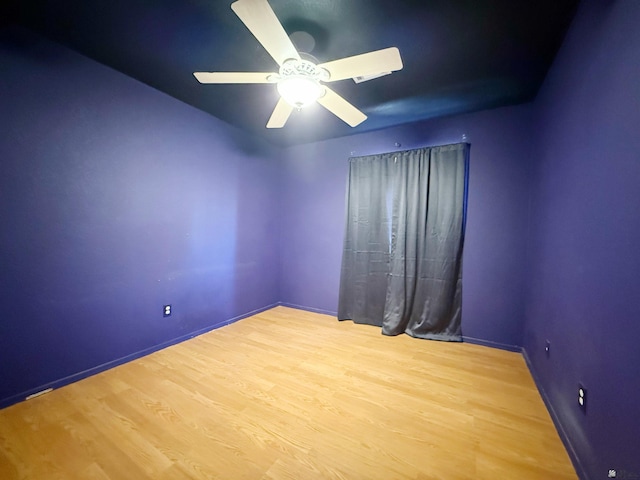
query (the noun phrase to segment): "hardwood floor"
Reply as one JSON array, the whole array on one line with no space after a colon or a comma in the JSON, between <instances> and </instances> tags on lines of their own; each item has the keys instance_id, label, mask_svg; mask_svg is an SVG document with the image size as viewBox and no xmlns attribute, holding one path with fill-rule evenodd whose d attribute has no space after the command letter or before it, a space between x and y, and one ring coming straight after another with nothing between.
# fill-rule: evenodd
<instances>
[{"instance_id":1,"label":"hardwood floor","mask_svg":"<svg viewBox=\"0 0 640 480\"><path fill-rule=\"evenodd\" d=\"M576 474L520 354L474 345L419 340L406 336L384 337L378 328L337 321L332 317L282 307L278 307L41 396L0 411L0 477L4 479L327 479L536 479L577 479Z\"/></svg>"}]
</instances>

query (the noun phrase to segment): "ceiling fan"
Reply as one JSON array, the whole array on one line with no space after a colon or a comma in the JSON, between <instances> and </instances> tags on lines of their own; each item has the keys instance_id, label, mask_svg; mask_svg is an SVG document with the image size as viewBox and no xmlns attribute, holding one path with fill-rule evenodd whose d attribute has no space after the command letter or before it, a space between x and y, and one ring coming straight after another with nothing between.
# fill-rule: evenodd
<instances>
[{"instance_id":1,"label":"ceiling fan","mask_svg":"<svg viewBox=\"0 0 640 480\"><path fill-rule=\"evenodd\" d=\"M298 52L279 21L267 0L238 0L231 4L231 8L255 37L280 66L278 73L266 72L194 72L195 79L204 84L252 84L275 83L281 96L266 126L268 128L280 128L285 125L294 108L299 109L307 105L317 102L352 127L357 126L365 120L367 116L323 83L347 79L366 78L381 76L403 68L399 50L393 47L319 64L309 55Z\"/></svg>"}]
</instances>

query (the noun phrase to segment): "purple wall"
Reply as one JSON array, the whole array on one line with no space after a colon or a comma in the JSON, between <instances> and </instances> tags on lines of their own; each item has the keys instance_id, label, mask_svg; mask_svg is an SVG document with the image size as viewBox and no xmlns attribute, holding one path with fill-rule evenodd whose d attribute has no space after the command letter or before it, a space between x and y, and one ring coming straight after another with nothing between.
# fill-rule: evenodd
<instances>
[{"instance_id":1,"label":"purple wall","mask_svg":"<svg viewBox=\"0 0 640 480\"><path fill-rule=\"evenodd\" d=\"M338 290L344 222L345 189L348 167L348 157L463 141L463 135L472 144L471 149L467 231L464 255L463 320L463 335L509 348L522 345L522 319L524 307L524 292L530 155L532 140L529 136L532 108L526 105L499 109L434 121L428 121L365 134L290 148L285 151L285 169L283 183L283 256L282 301L287 304L330 312L337 311Z\"/></svg>"},{"instance_id":2,"label":"purple wall","mask_svg":"<svg viewBox=\"0 0 640 480\"><path fill-rule=\"evenodd\" d=\"M277 201L278 162L275 152L215 119L127 77L24 31L0 31L0 219L2 226L0 233L0 408L60 379L122 359L213 327L278 301L277 271L279 267ZM162 305L172 303L174 315L163 319Z\"/></svg>"},{"instance_id":3,"label":"purple wall","mask_svg":"<svg viewBox=\"0 0 640 480\"><path fill-rule=\"evenodd\" d=\"M527 292L525 348L532 370L557 420L569 441L583 478L607 478L609 469L617 469L619 478L640 478L640 293L640 85L640 3L636 0L584 1L575 21L536 101L538 142L536 180L532 189L531 266ZM582 382L588 391L587 411L584 415L577 405L577 382ZM547 338L551 343L550 356L544 355L544 342Z\"/></svg>"}]
</instances>

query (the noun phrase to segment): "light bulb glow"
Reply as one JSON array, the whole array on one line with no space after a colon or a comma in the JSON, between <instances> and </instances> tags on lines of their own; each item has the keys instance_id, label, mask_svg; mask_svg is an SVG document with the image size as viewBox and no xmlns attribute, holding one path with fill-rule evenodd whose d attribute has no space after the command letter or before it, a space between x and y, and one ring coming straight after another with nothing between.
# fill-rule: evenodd
<instances>
[{"instance_id":1,"label":"light bulb glow","mask_svg":"<svg viewBox=\"0 0 640 480\"><path fill-rule=\"evenodd\" d=\"M296 76L284 78L278 82L277 87L278 92L285 101L294 107L300 109L315 102L322 94L322 88L319 82L315 78L306 76Z\"/></svg>"}]
</instances>

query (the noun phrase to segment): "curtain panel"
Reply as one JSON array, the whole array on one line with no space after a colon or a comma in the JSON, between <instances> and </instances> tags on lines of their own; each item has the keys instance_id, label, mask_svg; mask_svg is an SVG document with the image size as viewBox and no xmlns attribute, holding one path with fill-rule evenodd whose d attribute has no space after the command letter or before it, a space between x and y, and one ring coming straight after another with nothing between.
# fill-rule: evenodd
<instances>
[{"instance_id":1,"label":"curtain panel","mask_svg":"<svg viewBox=\"0 0 640 480\"><path fill-rule=\"evenodd\" d=\"M350 162L346 201L345 233L339 297L338 318L382 327L382 333L389 335L404 333L420 338L454 341L461 341L462 265L467 175L470 145L464 143L401 152L351 158Z\"/></svg>"}]
</instances>

